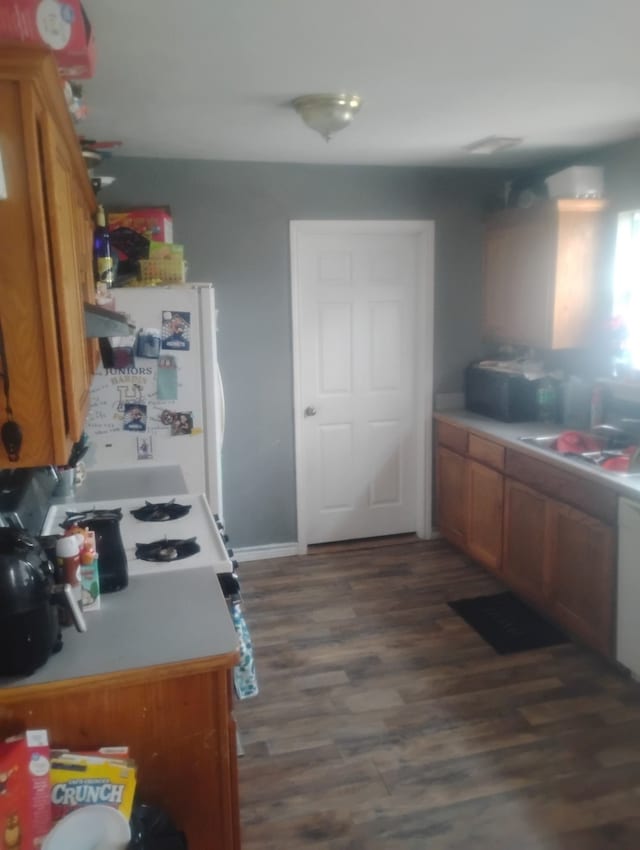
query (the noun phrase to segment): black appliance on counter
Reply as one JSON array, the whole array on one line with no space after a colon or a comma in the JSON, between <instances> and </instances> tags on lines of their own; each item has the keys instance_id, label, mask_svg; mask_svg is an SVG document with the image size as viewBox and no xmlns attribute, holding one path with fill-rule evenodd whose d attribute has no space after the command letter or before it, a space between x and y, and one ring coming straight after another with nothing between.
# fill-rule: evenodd
<instances>
[{"instance_id":1,"label":"black appliance on counter","mask_svg":"<svg viewBox=\"0 0 640 850\"><path fill-rule=\"evenodd\" d=\"M0 676L28 675L44 664L51 655L62 647L57 607L60 603L66 605L79 632L87 630L82 615L75 601L70 585L56 585L54 581L54 569L40 543L24 531L18 529L3 527L0 531Z\"/></svg>"},{"instance_id":2,"label":"black appliance on counter","mask_svg":"<svg viewBox=\"0 0 640 850\"><path fill-rule=\"evenodd\" d=\"M495 419L507 422L516 422L533 421L538 419L538 406L537 395L538 381L525 378L522 374L472 363L465 369L465 406L467 410Z\"/></svg>"},{"instance_id":3,"label":"black appliance on counter","mask_svg":"<svg viewBox=\"0 0 640 850\"><path fill-rule=\"evenodd\" d=\"M79 512L67 512L66 518L62 523L62 528L67 529L74 526L78 526L94 531L96 540L96 549L98 553L100 587L101 593L109 593L118 591L128 587L128 563L119 525L122 519L122 512L121 508L105 509L93 509Z\"/></svg>"},{"instance_id":4,"label":"black appliance on counter","mask_svg":"<svg viewBox=\"0 0 640 850\"><path fill-rule=\"evenodd\" d=\"M58 484L59 479L55 467L39 467L37 468L20 468L0 470L0 527L22 529L34 536L39 534L54 491Z\"/></svg>"}]
</instances>

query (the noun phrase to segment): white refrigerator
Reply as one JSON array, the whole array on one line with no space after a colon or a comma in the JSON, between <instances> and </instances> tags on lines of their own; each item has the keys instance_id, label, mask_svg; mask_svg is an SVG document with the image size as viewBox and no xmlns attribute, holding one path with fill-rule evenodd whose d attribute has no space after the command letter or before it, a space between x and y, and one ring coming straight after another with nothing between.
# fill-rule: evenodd
<instances>
[{"instance_id":1,"label":"white refrigerator","mask_svg":"<svg viewBox=\"0 0 640 850\"><path fill-rule=\"evenodd\" d=\"M213 512L222 516L221 451L224 426L224 398L217 358L215 292L212 284L202 283L161 287L117 288L110 291L112 309L128 314L136 329L136 336L112 339L113 367L99 367L94 377L85 431L89 439L89 448L85 460L88 469L109 469L180 465L190 494L205 493Z\"/></svg>"}]
</instances>

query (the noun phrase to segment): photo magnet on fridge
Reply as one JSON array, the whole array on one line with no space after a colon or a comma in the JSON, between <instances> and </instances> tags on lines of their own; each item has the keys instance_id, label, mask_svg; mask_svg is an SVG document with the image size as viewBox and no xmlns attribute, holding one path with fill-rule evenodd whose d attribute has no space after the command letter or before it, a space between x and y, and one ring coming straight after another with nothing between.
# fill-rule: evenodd
<instances>
[{"instance_id":1,"label":"photo magnet on fridge","mask_svg":"<svg viewBox=\"0 0 640 850\"><path fill-rule=\"evenodd\" d=\"M144 460L153 459L153 448L151 435L147 434L143 436L137 437L136 441L137 445L137 456L138 460Z\"/></svg>"},{"instance_id":2,"label":"photo magnet on fridge","mask_svg":"<svg viewBox=\"0 0 640 850\"><path fill-rule=\"evenodd\" d=\"M162 348L169 350L189 350L190 344L191 313L180 311L163 311L162 332Z\"/></svg>"},{"instance_id":3,"label":"photo magnet on fridge","mask_svg":"<svg viewBox=\"0 0 640 850\"><path fill-rule=\"evenodd\" d=\"M124 404L124 414L123 429L129 431L146 431L147 417L147 404L129 403Z\"/></svg>"},{"instance_id":4,"label":"photo magnet on fridge","mask_svg":"<svg viewBox=\"0 0 640 850\"><path fill-rule=\"evenodd\" d=\"M171 424L171 434L175 436L182 435L190 435L193 431L193 417L191 412L176 412L173 416L173 420Z\"/></svg>"}]
</instances>

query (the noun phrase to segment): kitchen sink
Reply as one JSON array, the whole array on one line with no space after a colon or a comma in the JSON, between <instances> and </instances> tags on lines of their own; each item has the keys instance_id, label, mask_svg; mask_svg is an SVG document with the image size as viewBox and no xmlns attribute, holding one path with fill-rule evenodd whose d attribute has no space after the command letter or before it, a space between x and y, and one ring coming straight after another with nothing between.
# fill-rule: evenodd
<instances>
[{"instance_id":1,"label":"kitchen sink","mask_svg":"<svg viewBox=\"0 0 640 850\"><path fill-rule=\"evenodd\" d=\"M553 435L531 436L521 436L517 439L523 443L540 449L558 454L568 459L585 463L596 466L603 472L619 478L640 478L640 470L628 471L624 471L612 469L602 466L602 461L608 457L615 457L617 453L613 451L609 452L605 451L588 451L579 453L569 452L559 452L556 446L557 441L560 434Z\"/></svg>"},{"instance_id":2,"label":"kitchen sink","mask_svg":"<svg viewBox=\"0 0 640 850\"><path fill-rule=\"evenodd\" d=\"M557 452L556 446L556 442L560 434L549 436L521 436L517 439L522 442L539 448Z\"/></svg>"}]
</instances>

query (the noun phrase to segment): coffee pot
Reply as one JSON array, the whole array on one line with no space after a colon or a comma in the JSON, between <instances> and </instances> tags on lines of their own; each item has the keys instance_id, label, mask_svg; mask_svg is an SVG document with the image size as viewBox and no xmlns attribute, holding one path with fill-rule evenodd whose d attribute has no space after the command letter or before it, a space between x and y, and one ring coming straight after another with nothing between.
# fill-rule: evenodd
<instances>
[{"instance_id":1,"label":"coffee pot","mask_svg":"<svg viewBox=\"0 0 640 850\"><path fill-rule=\"evenodd\" d=\"M0 676L29 675L45 663L52 653L59 651L62 645L57 609L58 604L66 606L78 631L86 631L86 624L69 585L55 585L54 569L39 541L22 530L13 528L0 528Z\"/></svg>"}]
</instances>

